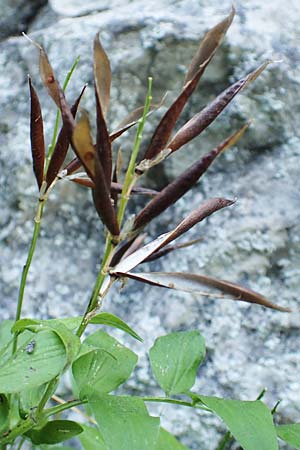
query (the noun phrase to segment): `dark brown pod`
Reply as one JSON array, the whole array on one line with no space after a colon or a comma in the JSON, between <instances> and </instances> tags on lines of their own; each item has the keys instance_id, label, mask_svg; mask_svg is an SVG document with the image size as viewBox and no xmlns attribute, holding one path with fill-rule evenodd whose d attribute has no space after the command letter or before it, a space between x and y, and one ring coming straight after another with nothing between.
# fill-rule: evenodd
<instances>
[{"instance_id":1,"label":"dark brown pod","mask_svg":"<svg viewBox=\"0 0 300 450\"><path fill-rule=\"evenodd\" d=\"M136 217L134 224L134 230L144 226L173 204L179 199L195 185L199 179L206 171L219 154L231 146L235 144L247 128L249 124L246 124L241 128L226 139L214 149L193 164L172 182L168 185L145 206Z\"/></svg>"},{"instance_id":2,"label":"dark brown pod","mask_svg":"<svg viewBox=\"0 0 300 450\"><path fill-rule=\"evenodd\" d=\"M50 186L56 177L62 166L65 160L70 143L71 138L70 133L70 129L64 123L59 134L57 140L49 166L47 172L46 178L47 186ZM85 85L79 96L71 108L71 113L75 119L80 102L86 86Z\"/></svg>"},{"instance_id":3,"label":"dark brown pod","mask_svg":"<svg viewBox=\"0 0 300 450\"><path fill-rule=\"evenodd\" d=\"M186 123L176 134L168 145L169 148L174 152L197 136L209 126L218 116L239 92L247 86L250 82L255 80L267 66L271 61L267 61L255 70L239 80L225 90L218 96L207 106Z\"/></svg>"},{"instance_id":4,"label":"dark brown pod","mask_svg":"<svg viewBox=\"0 0 300 450\"><path fill-rule=\"evenodd\" d=\"M208 31L201 42L197 52L192 61L185 79L183 90L164 115L155 131L145 154L145 159L151 159L158 155L162 150L166 148L172 132L181 113L184 107L196 88L200 79L222 41L225 34L232 22L235 12L233 7L231 13L224 20Z\"/></svg>"},{"instance_id":5,"label":"dark brown pod","mask_svg":"<svg viewBox=\"0 0 300 450\"><path fill-rule=\"evenodd\" d=\"M41 188L43 180L44 173L45 153L45 147L43 127L43 122L42 113L38 96L32 84L30 77L29 76L30 101L31 105L30 120L30 130L31 148L33 165L33 169L37 182L39 189Z\"/></svg>"}]
</instances>

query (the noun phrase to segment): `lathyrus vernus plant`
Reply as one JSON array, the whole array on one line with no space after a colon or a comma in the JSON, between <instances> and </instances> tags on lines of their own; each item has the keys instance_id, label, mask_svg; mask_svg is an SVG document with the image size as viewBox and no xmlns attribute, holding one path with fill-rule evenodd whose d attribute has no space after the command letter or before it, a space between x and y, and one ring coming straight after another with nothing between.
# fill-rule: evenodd
<instances>
[{"instance_id":1,"label":"lathyrus vernus plant","mask_svg":"<svg viewBox=\"0 0 300 450\"><path fill-rule=\"evenodd\" d=\"M188 70L181 91L161 119L152 136L143 157L139 153L143 129L148 116L155 107L151 103L152 80L150 78L145 105L131 113L115 131L110 132L106 119L110 96L111 76L110 63L97 34L94 41L94 83L96 110L96 137L92 137L88 113L83 110L77 121L77 112L85 87L71 108L66 100L64 91L78 61L73 66L62 89L57 80L44 49L32 41L39 49L41 79L57 107L62 119L62 127L58 134L58 115L52 141L46 155L42 114L38 96L29 77L31 109L30 130L33 168L39 191L38 204L32 241L22 275L15 320L1 322L0 399L0 448L21 449L25 443L36 449L59 448L71 448L64 446L52 447L77 435L84 450L160 450L186 448L160 426L160 418L150 416L146 407L147 402L166 402L179 406L204 410L220 417L230 430L216 447L223 450L234 437L245 450L274 450L278 448L277 435L291 443L295 429L291 426L274 427L272 412L260 399L248 402L203 396L192 391L197 371L205 356L205 342L198 330L174 333L158 338L148 354L155 379L166 395L162 397L119 396L111 393L129 378L137 362L137 355L100 329L101 325L119 328L136 339L143 341L121 318L107 312L99 312L112 284L122 279L131 279L163 288L180 290L217 298L222 302L226 298L253 303L281 311L289 310L276 305L261 295L237 284L200 274L153 272L138 270L144 262L159 258L182 247L197 243L189 241L178 244L173 242L207 217L222 209L233 205L235 201L223 198L208 199L180 222L177 226L144 245L147 225L194 187L200 178L219 155L237 142L249 125L244 125L213 149L196 161L159 192L136 185L146 172L170 157L209 126L238 93L259 76L269 63L265 62L222 92L209 104L174 133L180 115L221 43L235 15L234 8L227 18L206 33ZM71 317L67 319L43 320L36 318L21 318L22 306L28 272L35 248L45 204L51 191L60 180L68 180L85 186L91 190L95 208L105 229L106 241L99 272L87 306L82 317ZM133 125L137 125L136 135L125 176L120 169L119 158L113 161L112 147L115 140ZM67 401L58 398L55 394L61 377L67 371L72 373L75 399ZM126 205L134 194L152 196L145 207L137 213L134 219L125 221ZM80 405L87 406L88 419L79 423L61 418L62 412ZM65 166L65 161L70 144L75 153L75 158ZM82 339L83 334L88 325L98 325L98 329Z\"/></svg>"}]
</instances>

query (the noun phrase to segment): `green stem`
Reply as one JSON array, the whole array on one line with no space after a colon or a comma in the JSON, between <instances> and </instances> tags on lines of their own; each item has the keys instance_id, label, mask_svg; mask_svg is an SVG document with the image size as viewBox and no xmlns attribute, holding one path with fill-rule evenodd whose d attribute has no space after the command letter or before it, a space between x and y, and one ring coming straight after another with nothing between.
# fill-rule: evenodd
<instances>
[{"instance_id":1,"label":"green stem","mask_svg":"<svg viewBox=\"0 0 300 450\"><path fill-rule=\"evenodd\" d=\"M117 217L119 225L121 226L126 208L129 199L130 193L135 181L135 165L139 150L142 138L142 135L149 109L151 104L152 78L148 77L148 89L144 108L142 117L139 122L138 130L137 131L133 149L127 170L121 195L120 204ZM98 304L98 298L99 292L106 277L110 261L113 254L114 246L111 235L108 235L106 242L105 250L103 259L88 306L76 334L80 337L83 333L88 323L89 314L97 308Z\"/></svg>"},{"instance_id":2,"label":"green stem","mask_svg":"<svg viewBox=\"0 0 300 450\"><path fill-rule=\"evenodd\" d=\"M142 397L142 400L148 402L154 402L163 403L176 404L181 406L185 406L203 410L210 412L212 411L208 408L204 406L200 405L195 405L189 402L184 401L180 400L163 397Z\"/></svg>"},{"instance_id":3,"label":"green stem","mask_svg":"<svg viewBox=\"0 0 300 450\"><path fill-rule=\"evenodd\" d=\"M22 435L26 433L31 428L36 425L34 419L29 415L26 419L22 421L15 427L11 430L10 431L8 435L0 435L0 445L4 446L2 445L8 444L14 441L17 437Z\"/></svg>"},{"instance_id":4,"label":"green stem","mask_svg":"<svg viewBox=\"0 0 300 450\"><path fill-rule=\"evenodd\" d=\"M135 178L135 172L134 174L135 165L139 150L142 138L142 136L148 113L150 108L152 98L151 94L152 90L152 79L150 76L148 79L148 89L144 107L143 114L139 122L133 149L130 160L125 177L125 178L121 195L120 204L118 212L118 222L120 226L121 226L126 208L130 195L131 190L134 184L133 182Z\"/></svg>"},{"instance_id":5,"label":"green stem","mask_svg":"<svg viewBox=\"0 0 300 450\"><path fill-rule=\"evenodd\" d=\"M79 406L88 402L88 400L73 400L60 405L55 406L47 409L44 411L44 416L48 418L49 417L56 414L60 413L66 410L70 409L74 407Z\"/></svg>"},{"instance_id":6,"label":"green stem","mask_svg":"<svg viewBox=\"0 0 300 450\"><path fill-rule=\"evenodd\" d=\"M231 431L227 431L226 433L219 443L217 449L215 450L224 450L228 443L232 440L232 436L230 432Z\"/></svg>"},{"instance_id":7,"label":"green stem","mask_svg":"<svg viewBox=\"0 0 300 450\"><path fill-rule=\"evenodd\" d=\"M101 288L105 278L107 275L107 271L112 255L114 248L111 235L108 235L106 242L105 250L104 255L102 262L89 302L80 325L76 333L80 337L83 333L88 323L88 317L89 313L95 309L98 304L98 300L99 292Z\"/></svg>"},{"instance_id":8,"label":"green stem","mask_svg":"<svg viewBox=\"0 0 300 450\"><path fill-rule=\"evenodd\" d=\"M59 128L60 118L60 112L58 108L56 115L56 117L54 129L52 138L51 143L48 148L48 150L45 167L45 173L47 173L51 158L52 157L56 142ZM63 91L65 91L67 87L75 69L80 59L79 55L75 60L72 66L68 72L63 85Z\"/></svg>"},{"instance_id":9,"label":"green stem","mask_svg":"<svg viewBox=\"0 0 300 450\"><path fill-rule=\"evenodd\" d=\"M24 295L25 288L28 274L36 246L37 239L39 234L40 228L41 219L43 214L43 210L45 202L45 200L39 200L39 202L35 218L35 224L32 238L27 258L26 262L23 268L20 285L18 299L15 321L17 321L20 319L22 310ZM13 352L14 354L17 348L17 335L15 335L13 346Z\"/></svg>"},{"instance_id":10,"label":"green stem","mask_svg":"<svg viewBox=\"0 0 300 450\"><path fill-rule=\"evenodd\" d=\"M43 409L48 401L55 391L58 384L59 379L58 378L54 378L54 379L50 381L37 407L35 416L38 418L40 417L38 416L42 413Z\"/></svg>"}]
</instances>

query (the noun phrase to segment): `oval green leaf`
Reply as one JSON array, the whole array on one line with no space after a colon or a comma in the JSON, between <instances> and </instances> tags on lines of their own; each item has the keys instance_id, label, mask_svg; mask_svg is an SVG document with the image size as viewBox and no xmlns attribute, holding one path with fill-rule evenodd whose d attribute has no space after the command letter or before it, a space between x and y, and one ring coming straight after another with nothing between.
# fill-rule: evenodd
<instances>
[{"instance_id":1,"label":"oval green leaf","mask_svg":"<svg viewBox=\"0 0 300 450\"><path fill-rule=\"evenodd\" d=\"M275 426L274 426L272 414L265 404L260 401L244 401L232 400L214 397L208 397L200 395L198 398L202 402L224 421L229 430L244 450L278 450L278 446Z\"/></svg>"},{"instance_id":2,"label":"oval green leaf","mask_svg":"<svg viewBox=\"0 0 300 450\"><path fill-rule=\"evenodd\" d=\"M278 425L276 428L277 433L278 437L290 445L299 450L300 446L300 423L294 423L292 424Z\"/></svg>"},{"instance_id":3,"label":"oval green leaf","mask_svg":"<svg viewBox=\"0 0 300 450\"><path fill-rule=\"evenodd\" d=\"M198 367L204 359L205 353L205 341L199 331L188 331L186 332L179 332L168 334L157 339L154 344L149 353L152 370L157 381L163 390L169 395L184 393L190 389L194 385Z\"/></svg>"},{"instance_id":4,"label":"oval green leaf","mask_svg":"<svg viewBox=\"0 0 300 450\"><path fill-rule=\"evenodd\" d=\"M12 328L12 333L20 333L27 329L34 332L38 332L42 330L46 330L50 329L54 331L59 337L62 341L64 345L67 352L67 365L71 364L77 355L80 347L80 341L79 337L72 332L70 328L73 324L78 322L77 318L73 318L69 319L64 323L64 321L59 319L41 320L25 319L20 320L16 322ZM70 327L67 326L69 323Z\"/></svg>"},{"instance_id":5,"label":"oval green leaf","mask_svg":"<svg viewBox=\"0 0 300 450\"><path fill-rule=\"evenodd\" d=\"M25 434L30 438L33 443L37 445L42 444L56 444L62 442L71 438L81 433L84 429L77 422L66 420L55 420L47 422L45 426L39 429L29 431Z\"/></svg>"},{"instance_id":6,"label":"oval green leaf","mask_svg":"<svg viewBox=\"0 0 300 450\"><path fill-rule=\"evenodd\" d=\"M0 385L3 393L15 393L28 388L32 388L40 385L56 377L63 369L66 363L67 356L65 348L63 343L56 333L50 330L44 330L34 335L18 348L17 352L6 361L5 365L0 367Z\"/></svg>"},{"instance_id":7,"label":"oval green leaf","mask_svg":"<svg viewBox=\"0 0 300 450\"><path fill-rule=\"evenodd\" d=\"M110 392L126 381L131 374L137 362L137 355L103 331L99 330L87 338L84 342L84 346L91 345L91 351L86 353L78 358L73 364L72 369L73 375L79 391L87 387L92 387L101 393L106 393Z\"/></svg>"},{"instance_id":8,"label":"oval green leaf","mask_svg":"<svg viewBox=\"0 0 300 450\"><path fill-rule=\"evenodd\" d=\"M106 395L99 395L95 391L88 394L89 406L90 406L106 445L109 450L152 450L156 448L158 438L160 419L150 416L142 400L136 397L122 397Z\"/></svg>"}]
</instances>

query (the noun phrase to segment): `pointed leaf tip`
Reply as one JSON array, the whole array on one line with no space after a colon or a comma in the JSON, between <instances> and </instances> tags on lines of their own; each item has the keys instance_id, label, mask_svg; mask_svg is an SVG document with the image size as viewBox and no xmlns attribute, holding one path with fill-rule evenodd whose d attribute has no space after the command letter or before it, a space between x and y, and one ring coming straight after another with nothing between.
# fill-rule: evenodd
<instances>
[{"instance_id":1,"label":"pointed leaf tip","mask_svg":"<svg viewBox=\"0 0 300 450\"><path fill-rule=\"evenodd\" d=\"M129 272L125 273L121 272L118 276L125 276L144 283L160 287L182 291L200 295L204 295L217 298L218 294L203 292L203 287L215 288L219 291L232 297L228 300L241 301L253 304L257 304L268 308L283 312L290 312L289 308L282 307L271 302L265 297L254 291L237 284L227 281L203 275L189 273L175 272L138 272L140 273Z\"/></svg>"},{"instance_id":2,"label":"pointed leaf tip","mask_svg":"<svg viewBox=\"0 0 300 450\"><path fill-rule=\"evenodd\" d=\"M184 81L184 85L193 79L202 64L206 62L210 62L219 47L220 46L227 31L231 25L235 15L235 9L233 5L230 14L206 33L204 37L200 43L200 45L191 63Z\"/></svg>"},{"instance_id":3,"label":"pointed leaf tip","mask_svg":"<svg viewBox=\"0 0 300 450\"><path fill-rule=\"evenodd\" d=\"M207 170L213 162L222 152L236 144L236 143L242 136L250 124L248 122L238 130L232 134L211 151L206 154L187 169L172 182L169 184L146 205L137 216L135 220L135 230L143 226L144 226L176 202L197 183L200 178Z\"/></svg>"},{"instance_id":4,"label":"pointed leaf tip","mask_svg":"<svg viewBox=\"0 0 300 450\"><path fill-rule=\"evenodd\" d=\"M185 79L182 91L167 111L161 120L155 131L145 154L145 159L152 159L168 146L167 145L177 121L184 107L196 88L206 68L210 62L221 43L233 19L235 12L234 7L228 17L207 32L202 41L197 52L192 61Z\"/></svg>"},{"instance_id":5,"label":"pointed leaf tip","mask_svg":"<svg viewBox=\"0 0 300 450\"><path fill-rule=\"evenodd\" d=\"M268 60L259 66L259 67L231 85L220 94L208 105L182 126L172 139L168 146L173 152L177 150L184 145L202 133L219 115L227 106L239 92L243 90L246 86L257 78L266 68L272 61Z\"/></svg>"},{"instance_id":6,"label":"pointed leaf tip","mask_svg":"<svg viewBox=\"0 0 300 450\"><path fill-rule=\"evenodd\" d=\"M94 42L94 72L95 82L96 88L103 113L105 118L108 108L110 99L110 93L111 83L112 77L110 64L109 59L101 44L100 39L99 32L95 35Z\"/></svg>"},{"instance_id":7,"label":"pointed leaf tip","mask_svg":"<svg viewBox=\"0 0 300 450\"><path fill-rule=\"evenodd\" d=\"M174 240L182 235L195 225L220 209L232 205L234 201L221 198L212 198L203 203L196 209L191 212L176 228L169 232L159 236L153 241L144 246L128 256L128 257L122 260L111 270L111 274L121 273L127 273L144 261L154 253L158 251Z\"/></svg>"}]
</instances>

